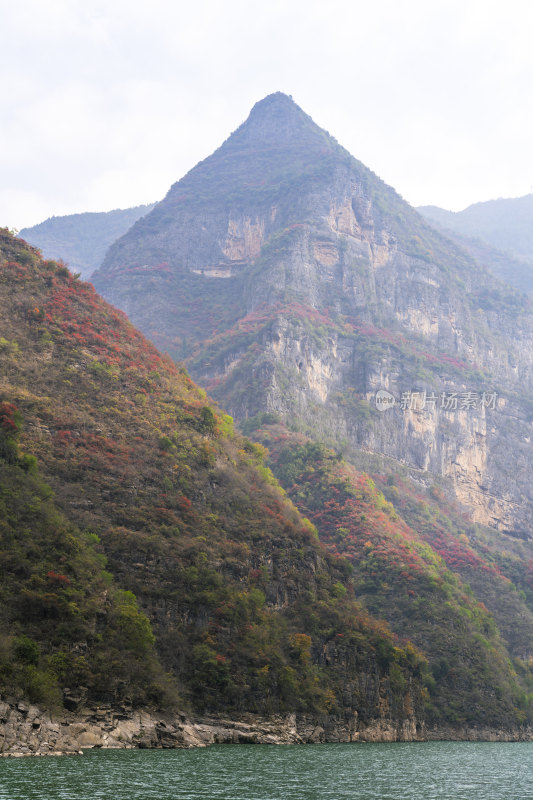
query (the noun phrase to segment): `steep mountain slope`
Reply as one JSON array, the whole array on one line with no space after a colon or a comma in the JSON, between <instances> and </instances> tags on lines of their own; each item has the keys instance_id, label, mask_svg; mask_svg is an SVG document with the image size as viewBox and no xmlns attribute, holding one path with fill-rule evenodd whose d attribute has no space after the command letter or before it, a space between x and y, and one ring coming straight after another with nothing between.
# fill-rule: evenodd
<instances>
[{"instance_id":1,"label":"steep mountain slope","mask_svg":"<svg viewBox=\"0 0 533 800\"><path fill-rule=\"evenodd\" d=\"M20 414L12 404L3 401L0 405L0 573L2 577L0 593L0 687L10 695L21 693L25 698L57 710L63 706L73 711L89 696L101 699L113 694L118 700L126 695L136 704L150 704L153 700L172 702L172 689L155 655L153 637L148 619L140 613L134 595L119 590L104 569L106 559L98 549L98 536L80 532L56 507L51 489L38 476L36 458L20 453L16 440L20 427Z\"/></svg>"},{"instance_id":2,"label":"steep mountain slope","mask_svg":"<svg viewBox=\"0 0 533 800\"><path fill-rule=\"evenodd\" d=\"M106 212L76 214L49 218L40 224L20 230L20 237L41 250L45 259L61 259L67 263L73 272L79 272L84 279L88 279L93 272L99 267L109 246L119 237L123 235L139 218L151 211L153 204Z\"/></svg>"},{"instance_id":3,"label":"steep mountain slope","mask_svg":"<svg viewBox=\"0 0 533 800\"><path fill-rule=\"evenodd\" d=\"M141 329L174 357L186 359L192 374L239 422L265 411L275 412L313 437L342 446L355 464L364 465L369 452L386 458L390 469L405 464L413 477L430 487L436 476L447 480L450 492L471 508L476 521L526 537L531 536L533 451L530 436L533 381L533 314L528 300L493 277L465 251L431 227L416 211L321 129L288 97L275 93L256 104L247 120L221 147L172 187L165 199L111 247L94 280L99 291L126 312ZM394 397L395 405L375 405L380 388Z\"/></svg>"},{"instance_id":4,"label":"steep mountain slope","mask_svg":"<svg viewBox=\"0 0 533 800\"><path fill-rule=\"evenodd\" d=\"M2 472L3 499L24 511L21 521L9 510L8 540L3 540L4 631L13 637L3 664L4 690L31 692L57 703L67 673L70 683L62 701L77 704L88 690L89 698L138 704L175 702L192 710L220 714L295 712L333 721L334 736L364 735L368 725L379 736L417 737L424 721L439 735L443 725L514 731L531 717L532 613L505 575L505 569L517 582L524 574L517 557L508 552L505 565L488 556L475 560L471 546L442 529L436 510L429 520L412 500L404 508L413 521L410 528L367 479L332 453L280 427L262 433L292 500L313 517L326 547L319 545L313 526L298 514L263 465L264 450L233 432L231 419L208 405L204 394L169 359L163 358L118 314L56 262L41 262L35 253L6 233L2 237L0 371L5 431L2 468L17 471L17 481L35 481L35 462L13 443L12 425L22 423L21 446L36 459L55 492L54 538L37 535L36 514L48 513L35 484L23 490ZM13 681L15 658L35 658L48 683L43 686ZM468 584L472 562L492 579L473 596ZM28 593L43 605L44 621L28 614ZM470 554L464 579L456 562L458 552ZM20 556L28 525L33 526L32 547ZM108 576L98 564L98 551L107 557ZM99 606L103 582L108 586L104 610ZM410 497L403 487L397 505ZM399 481L383 486L394 494ZM80 665L79 649L88 654ZM112 669L101 673L108 658ZM63 544L62 529L71 531ZM72 603L79 608L72 621Z\"/></svg>"},{"instance_id":5,"label":"steep mountain slope","mask_svg":"<svg viewBox=\"0 0 533 800\"><path fill-rule=\"evenodd\" d=\"M328 553L318 542L313 526L301 517L262 464L263 450L233 432L232 420L207 404L205 396L169 358L162 357L124 318L63 266L48 260L4 230L0 234L0 389L2 436L0 453L2 526L2 635L15 638L1 653L2 691L31 693L31 687L12 666L16 659L44 674L55 697L68 674L68 696L82 697L86 687L93 701L166 704L173 693L181 708L223 714L297 712L331 718L346 737L371 725L390 736L416 736L423 721L425 660L412 645L395 639L384 622L375 620L354 598L349 563ZM512 728L520 719L510 698L498 720ZM55 493L55 500L33 472L37 465ZM99 668L108 657L109 679L102 682ZM85 672L79 664L78 653L87 653ZM13 441L13 431L20 426L20 445ZM103 586L110 586L108 599L103 600ZM98 553L107 558L107 575Z\"/></svg>"},{"instance_id":6,"label":"steep mountain slope","mask_svg":"<svg viewBox=\"0 0 533 800\"><path fill-rule=\"evenodd\" d=\"M472 716L497 718L509 656L523 683L523 692L515 701L527 712L533 687L533 605L510 581L508 573L520 574L525 554L533 555L532 549L506 555L506 567L487 544L487 532L473 525L448 503L436 486L426 495L400 475L363 475L342 459L340 455L299 434L292 433L281 424L258 422L252 435L270 448L272 468L291 498L318 528L321 539L333 553L345 555L354 567L353 580L357 596L372 613L386 618L394 631L419 645L428 656L435 683L429 683L432 705L427 712L438 719L442 707L458 721L467 722ZM484 659L490 658L492 679L501 681L499 690L487 697L480 692Z\"/></svg>"}]
</instances>

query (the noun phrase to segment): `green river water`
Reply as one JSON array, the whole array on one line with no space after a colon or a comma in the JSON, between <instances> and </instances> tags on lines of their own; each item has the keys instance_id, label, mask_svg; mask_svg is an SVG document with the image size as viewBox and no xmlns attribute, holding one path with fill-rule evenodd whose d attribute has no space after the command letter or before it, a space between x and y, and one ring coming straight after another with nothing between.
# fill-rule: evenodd
<instances>
[{"instance_id":1,"label":"green river water","mask_svg":"<svg viewBox=\"0 0 533 800\"><path fill-rule=\"evenodd\" d=\"M533 743L474 743L433 742L429 743L339 744L293 746L219 745L204 749L180 750L88 751L82 756L0 759L0 800L225 800L533 800Z\"/></svg>"}]
</instances>

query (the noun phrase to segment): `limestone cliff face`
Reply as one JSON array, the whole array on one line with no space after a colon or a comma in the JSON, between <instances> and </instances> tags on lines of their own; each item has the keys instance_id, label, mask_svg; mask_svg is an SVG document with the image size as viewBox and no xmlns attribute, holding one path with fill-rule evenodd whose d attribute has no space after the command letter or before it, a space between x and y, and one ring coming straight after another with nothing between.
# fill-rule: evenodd
<instances>
[{"instance_id":1,"label":"limestone cliff face","mask_svg":"<svg viewBox=\"0 0 533 800\"><path fill-rule=\"evenodd\" d=\"M222 743L242 744L293 744L335 742L379 742L449 740L470 741L532 741L533 733L530 728L501 729L472 727L428 727L414 715L400 723L392 719L383 708L383 714L365 724L355 715L347 719L324 714L319 716L293 714L264 718L248 714L238 719L210 717L189 720L185 716L107 707L86 708L76 713L63 712L55 714L30 704L0 702L0 757L11 757L80 754L93 748L120 749L182 749Z\"/></svg>"},{"instance_id":2,"label":"limestone cliff face","mask_svg":"<svg viewBox=\"0 0 533 800\"><path fill-rule=\"evenodd\" d=\"M179 749L208 746L216 743L251 744L291 744L366 741L383 742L406 741L422 741L426 739L424 722L413 714L401 722L394 720L385 704L377 716L363 723L357 713L345 716L300 714L279 715L266 718L246 713L242 718L208 717L189 719L183 715L126 708L98 707L86 707L75 713L61 712L55 714L31 704L0 702L0 757L40 756L70 754L82 754L83 750L95 748L120 749ZM501 732L503 740L528 738L522 731ZM495 730L487 730L485 738L498 739ZM447 738L457 738L457 731L450 729Z\"/></svg>"},{"instance_id":3,"label":"limestone cliff face","mask_svg":"<svg viewBox=\"0 0 533 800\"><path fill-rule=\"evenodd\" d=\"M301 420L308 429L329 440L348 443L352 458L358 463L358 451L379 454L390 460L390 467L406 466L416 479L429 487L436 476L448 477L460 500L470 507L474 520L504 530L529 532L533 501L529 477L533 464L531 441L531 423L519 398L502 395L497 384L435 372L432 377L413 380L412 374L392 352L375 357L352 338L329 331L322 344L302 326L279 317L263 334L262 346L253 365L247 365L248 350L235 352L212 370L195 373L197 380L205 382L237 418L243 419L264 410L276 412L292 421ZM394 406L378 411L376 397L379 390L387 390L395 399ZM236 392L234 374L247 383Z\"/></svg>"},{"instance_id":4,"label":"limestone cliff face","mask_svg":"<svg viewBox=\"0 0 533 800\"><path fill-rule=\"evenodd\" d=\"M526 300L495 279L462 250L433 229L391 189L347 153L285 95L273 95L254 106L249 119L217 151L171 188L166 198L112 247L94 283L101 293L124 310L152 339L178 357L189 359L191 373L239 420L269 409L348 448L354 458L368 452L406 466L421 481L430 485L436 476L446 477L478 521L529 536L533 499L529 478L533 461L530 412L533 393L533 315ZM376 392L387 390L396 402L380 412L376 405Z\"/></svg>"}]
</instances>

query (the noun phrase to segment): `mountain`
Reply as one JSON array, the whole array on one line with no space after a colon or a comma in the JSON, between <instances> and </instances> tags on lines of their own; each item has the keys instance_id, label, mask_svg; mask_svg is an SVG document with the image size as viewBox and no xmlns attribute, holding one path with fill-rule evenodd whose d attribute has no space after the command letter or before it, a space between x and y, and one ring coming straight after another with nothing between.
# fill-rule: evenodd
<instances>
[{"instance_id":1,"label":"mountain","mask_svg":"<svg viewBox=\"0 0 533 800\"><path fill-rule=\"evenodd\" d=\"M513 287L520 292L527 294L530 298L533 293L533 262L529 263L514 256L508 252L497 249L480 238L471 238L445 228L441 228L442 232L454 241L474 258L477 262L485 267L495 276L502 281Z\"/></svg>"},{"instance_id":2,"label":"mountain","mask_svg":"<svg viewBox=\"0 0 533 800\"><path fill-rule=\"evenodd\" d=\"M491 652L491 670L494 678L511 659L526 693L516 698L517 707L527 707L532 686L531 657L533 634L531 549L515 542L502 553L496 536L474 524L435 485L427 494L407 479L405 473L362 474L335 452L268 418L251 434L270 449L272 468L290 497L318 528L322 542L332 553L346 557L352 565L355 594L372 614L386 619L396 634L406 636L428 656L430 667L428 717L440 718L440 709L446 709L445 716L460 725L493 716L501 689L490 698L480 696L480 654Z\"/></svg>"},{"instance_id":3,"label":"mountain","mask_svg":"<svg viewBox=\"0 0 533 800\"><path fill-rule=\"evenodd\" d=\"M135 703L150 704L157 692L168 701L172 698L171 688L154 650L154 642L148 619L139 611L135 597L130 592L120 591L107 572L95 533L83 532L62 513L55 502L51 488L39 476L36 458L21 452L16 441L21 425L21 414L13 403L1 402L0 407L0 558L2 581L0 608L2 647L0 654L0 686L4 694L14 694L56 710L64 706L73 711L88 695L104 697L128 685L128 695Z\"/></svg>"},{"instance_id":4,"label":"mountain","mask_svg":"<svg viewBox=\"0 0 533 800\"><path fill-rule=\"evenodd\" d=\"M332 452L272 420L254 434L271 446L272 460L293 501L302 504L320 527L323 543L319 543L314 525L300 515L263 463L267 450L234 432L231 418L211 406L183 369L161 355L116 311L59 263L42 260L36 251L4 230L0 235L1 392L0 405L0 557L2 566L0 680L2 698L25 698L57 710L80 708L107 705L125 720L133 708L162 707L212 716L295 714L301 735L335 740L488 735L522 736L530 714L528 694L533 617L524 599L487 551L483 560L443 529L439 545L489 574L489 591L500 591L512 620L481 605L457 569L410 528L374 483ZM437 513L411 501L413 521L418 513L438 528ZM521 577L519 557L508 552L506 569ZM170 730L161 725L157 741L172 741ZM399 481L385 488L398 491ZM413 646L411 632L422 644Z\"/></svg>"},{"instance_id":5,"label":"mountain","mask_svg":"<svg viewBox=\"0 0 533 800\"><path fill-rule=\"evenodd\" d=\"M459 236L459 243L467 249L475 249L474 256L483 259L497 276L520 290L530 294L533 290L533 194L518 198L498 199L474 204L459 212L447 211L435 206L418 207L418 211L447 235L453 238ZM496 253L490 253L490 247L495 248Z\"/></svg>"},{"instance_id":6,"label":"mountain","mask_svg":"<svg viewBox=\"0 0 533 800\"><path fill-rule=\"evenodd\" d=\"M247 119L222 146L172 187L165 198L111 247L93 281L99 292L125 312L156 344L178 359L185 359L193 377L240 422L265 412L276 412L289 424L346 452L354 464L365 467L373 453L382 470L406 467L413 479L429 488L437 479L445 482L447 493L469 506L475 521L524 538L531 537L533 452L529 435L532 403L533 318L529 300L496 278L459 246L432 227L393 190L349 154L288 97L277 92L256 104ZM375 399L381 389L393 396L395 403L378 410Z\"/></svg>"},{"instance_id":7,"label":"mountain","mask_svg":"<svg viewBox=\"0 0 533 800\"><path fill-rule=\"evenodd\" d=\"M41 250L45 259L63 259L74 272L78 272L85 280L99 267L108 248L117 238L121 236L141 217L146 214L154 207L150 204L123 210L116 210L108 212L84 213L49 218L40 224L20 230L20 237Z\"/></svg>"},{"instance_id":8,"label":"mountain","mask_svg":"<svg viewBox=\"0 0 533 800\"><path fill-rule=\"evenodd\" d=\"M479 696L481 654L491 653L493 675L512 663L523 693L515 708L529 707L533 645L531 436L533 319L530 300L497 278L458 244L442 234L320 128L287 96L275 93L256 104L247 120L219 149L176 184L154 210L112 246L94 280L101 293L124 310L158 345L185 362L193 377L236 418L245 433L270 449L269 465L301 512L312 520L325 547L350 561L356 595L373 615L384 618L398 636L408 638L427 655L434 684L429 689L432 720L443 712L457 724L468 724L472 710L478 720L492 704Z\"/></svg>"},{"instance_id":9,"label":"mountain","mask_svg":"<svg viewBox=\"0 0 533 800\"><path fill-rule=\"evenodd\" d=\"M9 402L21 413L20 451L36 457L39 470L55 492L57 510L80 529L96 533L117 591L132 593L153 634L153 656L171 677L169 687L154 679L156 700L169 692L195 712L221 715L295 713L330 727L328 736L459 737L529 736L533 687L533 552L530 530L531 311L527 299L496 279L463 250L440 233L317 125L287 95L275 94L256 104L247 121L212 155L171 188L168 196L112 246L94 280L96 286L204 383L254 441L246 440L168 356L162 356L118 313L60 265L40 262L31 248L13 252L13 240L6 233L3 355Z\"/></svg>"},{"instance_id":10,"label":"mountain","mask_svg":"<svg viewBox=\"0 0 533 800\"><path fill-rule=\"evenodd\" d=\"M417 209L426 217L449 229L466 236L482 239L497 248L511 253L516 257L533 262L533 193L517 198L502 198L476 203L459 212L446 211L435 206L425 206Z\"/></svg>"},{"instance_id":11,"label":"mountain","mask_svg":"<svg viewBox=\"0 0 533 800\"><path fill-rule=\"evenodd\" d=\"M234 431L231 418L211 406L183 369L159 353L124 317L61 264L41 258L36 250L4 230L0 232L0 514L1 606L0 689L3 701L26 699L57 710L88 705L97 717L107 707L124 720L132 708L173 708L180 713L238 716L245 712L266 716L295 713L315 730L339 740L356 737L417 738L425 722L427 660L412 644L393 635L385 622L376 619L355 599L349 563L320 545L313 525L299 514L263 463L265 450ZM517 727L514 676L497 676L503 700L494 710L492 722ZM481 689L492 693L494 680Z\"/></svg>"}]
</instances>

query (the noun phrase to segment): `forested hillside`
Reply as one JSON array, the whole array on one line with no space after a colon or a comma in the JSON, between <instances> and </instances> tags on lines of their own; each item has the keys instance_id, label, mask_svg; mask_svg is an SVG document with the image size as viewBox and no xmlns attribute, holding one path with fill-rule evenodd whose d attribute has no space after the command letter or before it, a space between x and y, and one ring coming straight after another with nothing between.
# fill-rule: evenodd
<instances>
[{"instance_id":1,"label":"forested hillside","mask_svg":"<svg viewBox=\"0 0 533 800\"><path fill-rule=\"evenodd\" d=\"M357 717L361 726L383 717L400 726L423 715L425 659L412 645L393 636L385 622L374 619L355 597L348 563L320 546L313 525L300 516L263 463L263 451L234 432L232 420L211 405L183 370L158 353L127 320L60 264L41 260L37 252L3 230L0 241L0 311L3 322L0 344L2 420L2 527L3 615L2 688L47 704L88 691L89 699L136 704L169 703L197 712L264 713L295 711Z\"/></svg>"}]
</instances>

